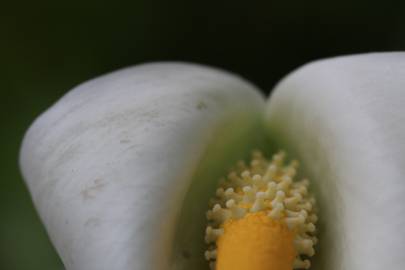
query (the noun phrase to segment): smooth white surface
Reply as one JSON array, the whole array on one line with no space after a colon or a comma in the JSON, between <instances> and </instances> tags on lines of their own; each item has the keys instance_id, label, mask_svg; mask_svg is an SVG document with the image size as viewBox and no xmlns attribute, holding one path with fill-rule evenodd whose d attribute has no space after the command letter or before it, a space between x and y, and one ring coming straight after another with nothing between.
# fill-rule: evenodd
<instances>
[{"instance_id":1,"label":"smooth white surface","mask_svg":"<svg viewBox=\"0 0 405 270\"><path fill-rule=\"evenodd\" d=\"M369 54L331 59L312 63L301 68L290 75L278 85L267 106L266 119L269 135L299 158L314 184L319 200L321 227L320 241L315 263L316 269L341 270L360 270L403 269L405 265L405 53L386 53L382 54Z\"/></svg>"},{"instance_id":2,"label":"smooth white surface","mask_svg":"<svg viewBox=\"0 0 405 270\"><path fill-rule=\"evenodd\" d=\"M38 118L26 134L21 152L21 167L35 204L51 238L68 270L163 270L169 268L175 222L184 197L201 158L217 131L229 122L238 122L237 128L247 131L252 128L251 123L257 121L262 114L264 100L254 86L231 74L202 66L173 63L143 65L118 71L87 82L74 89Z\"/></svg>"}]
</instances>

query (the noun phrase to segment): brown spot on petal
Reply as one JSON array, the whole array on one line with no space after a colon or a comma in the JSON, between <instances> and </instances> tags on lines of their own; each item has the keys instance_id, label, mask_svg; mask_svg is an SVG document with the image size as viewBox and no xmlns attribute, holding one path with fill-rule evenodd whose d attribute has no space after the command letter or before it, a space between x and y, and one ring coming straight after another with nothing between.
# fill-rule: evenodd
<instances>
[{"instance_id":1,"label":"brown spot on petal","mask_svg":"<svg viewBox=\"0 0 405 270\"><path fill-rule=\"evenodd\" d=\"M100 225L100 219L95 217L92 217L90 218L86 221L84 225L87 227L95 227Z\"/></svg>"},{"instance_id":2,"label":"brown spot on petal","mask_svg":"<svg viewBox=\"0 0 405 270\"><path fill-rule=\"evenodd\" d=\"M92 184L93 185L88 186L80 192L81 195L84 200L87 200L95 198L98 193L103 190L103 188L107 185L101 180L103 179L95 179Z\"/></svg>"}]
</instances>

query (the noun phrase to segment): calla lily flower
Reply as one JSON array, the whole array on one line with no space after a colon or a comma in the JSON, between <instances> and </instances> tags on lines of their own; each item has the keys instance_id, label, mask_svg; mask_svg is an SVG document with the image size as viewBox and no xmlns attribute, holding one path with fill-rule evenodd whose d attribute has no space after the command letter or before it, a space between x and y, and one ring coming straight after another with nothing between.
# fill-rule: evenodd
<instances>
[{"instance_id":1,"label":"calla lily flower","mask_svg":"<svg viewBox=\"0 0 405 270\"><path fill-rule=\"evenodd\" d=\"M73 89L38 118L28 131L22 145L20 161L22 171L37 210L67 270L146 270L209 269L204 257L207 203L215 192L220 177L238 160L248 157L253 148L269 154L282 148L301 162L301 170L308 177L319 208L318 239L312 269L346 270L402 269L405 262L405 53L379 53L335 58L311 63L293 72L280 82L267 100L255 86L236 75L210 67L183 63L151 63L124 69L87 82Z\"/></svg>"}]
</instances>

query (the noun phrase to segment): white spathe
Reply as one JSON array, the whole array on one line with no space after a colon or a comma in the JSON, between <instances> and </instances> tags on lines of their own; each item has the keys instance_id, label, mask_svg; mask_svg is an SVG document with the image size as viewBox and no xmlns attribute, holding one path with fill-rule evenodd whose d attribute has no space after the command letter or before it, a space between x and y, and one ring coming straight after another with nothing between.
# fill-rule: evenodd
<instances>
[{"instance_id":1,"label":"white spathe","mask_svg":"<svg viewBox=\"0 0 405 270\"><path fill-rule=\"evenodd\" d=\"M25 137L21 152L21 167L36 207L67 270L159 270L171 268L172 245L176 221L188 188L208 146L225 126L233 125L224 138L230 143L234 137L255 129L253 125L261 117L265 103L260 93L252 85L233 75L214 69L190 64L163 63L142 65L112 73L83 84L71 91L35 121ZM210 193L201 204L205 209ZM200 215L205 219L204 212Z\"/></svg>"},{"instance_id":2,"label":"white spathe","mask_svg":"<svg viewBox=\"0 0 405 270\"><path fill-rule=\"evenodd\" d=\"M385 53L343 57L319 61L306 65L285 78L276 88L268 103L266 114L269 136L274 136L277 142L292 152L301 162L316 187L318 201L321 233L320 242L318 246L319 258L316 262L317 269L342 270L346 269L359 270L403 269L405 264L405 53Z\"/></svg>"},{"instance_id":3,"label":"white spathe","mask_svg":"<svg viewBox=\"0 0 405 270\"><path fill-rule=\"evenodd\" d=\"M405 184L405 104L405 53L370 54L325 60L308 65L291 74L277 86L267 105L255 87L234 75L210 68L195 65L174 63L148 64L122 70L88 82L72 90L38 119L26 134L21 152L21 167L35 204L52 240L68 270L134 270L205 269L203 254L196 254L192 246L186 246L190 239L201 238L192 228L205 225L195 218L203 215L210 188L215 189L215 179L203 173L225 163L226 153L236 159L245 154L245 149L257 145L252 138L266 130L270 141L278 147L283 147L300 160L306 173L310 176L319 202L321 223L320 242L314 264L317 269L350 270L398 269L405 265ZM184 229L184 236L175 236L177 228ZM183 211L186 204L193 206ZM258 124L264 118L264 127Z\"/></svg>"}]
</instances>

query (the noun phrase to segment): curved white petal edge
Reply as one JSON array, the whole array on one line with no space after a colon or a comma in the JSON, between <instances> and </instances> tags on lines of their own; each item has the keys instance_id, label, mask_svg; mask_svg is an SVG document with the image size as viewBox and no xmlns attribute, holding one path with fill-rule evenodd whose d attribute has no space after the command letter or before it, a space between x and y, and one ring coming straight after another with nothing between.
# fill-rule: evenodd
<instances>
[{"instance_id":1,"label":"curved white petal edge","mask_svg":"<svg viewBox=\"0 0 405 270\"><path fill-rule=\"evenodd\" d=\"M311 179L319 202L320 240L314 262L314 269L349 270L399 269L405 265L405 179L405 53L385 53L344 57L314 62L295 71L278 85L267 104L254 86L232 74L202 66L177 63L148 64L122 70L88 82L74 89L38 118L26 134L21 151L21 168L37 209L58 252L68 270L118 269L129 270L207 269L202 254L203 248L204 210L219 177L233 161L242 157L252 148L263 144L264 130L273 144L265 148L284 148L301 161L304 171Z\"/></svg>"},{"instance_id":2,"label":"curved white petal edge","mask_svg":"<svg viewBox=\"0 0 405 270\"><path fill-rule=\"evenodd\" d=\"M71 91L36 120L27 133L23 142L20 161L23 174L43 222L66 268L70 270L151 270L182 268L192 256L180 247L173 248L176 226L187 191L196 177L202 188L211 185L213 189L218 176L204 174L204 166L214 167L218 164L226 164L227 154L239 156L251 146L252 132L258 129L265 105L264 98L254 86L234 75L211 68L191 64L171 63L159 63L142 65L109 74L83 84ZM202 220L210 193L202 189L200 193L200 213ZM182 261L173 253L173 249L186 253ZM202 254L193 254L191 259L204 260ZM200 238L203 245L203 230ZM187 220L192 224L196 220Z\"/></svg>"},{"instance_id":3,"label":"curved white petal edge","mask_svg":"<svg viewBox=\"0 0 405 270\"><path fill-rule=\"evenodd\" d=\"M269 135L273 137L277 143L289 150L300 160L315 186L320 209L321 228L316 265L316 269L342 270L347 269L356 270L403 269L405 262L405 53L377 53L337 58L315 62L305 66L292 73L277 86L267 105L266 122Z\"/></svg>"}]
</instances>

